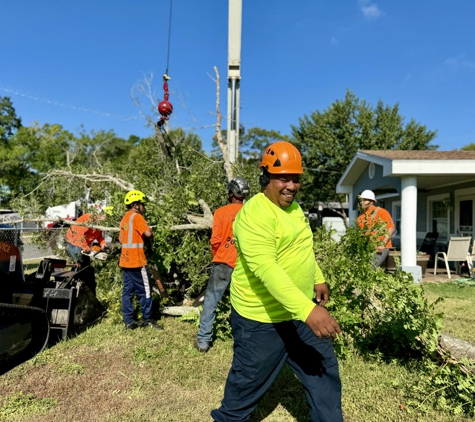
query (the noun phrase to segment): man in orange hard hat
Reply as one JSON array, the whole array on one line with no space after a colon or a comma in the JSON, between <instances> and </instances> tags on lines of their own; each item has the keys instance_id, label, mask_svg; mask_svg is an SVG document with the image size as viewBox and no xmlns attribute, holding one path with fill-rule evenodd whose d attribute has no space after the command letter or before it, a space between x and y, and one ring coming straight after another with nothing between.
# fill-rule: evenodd
<instances>
[{"instance_id":1,"label":"man in orange hard hat","mask_svg":"<svg viewBox=\"0 0 475 422\"><path fill-rule=\"evenodd\" d=\"M231 284L231 322L234 339L234 353L232 366L228 375L221 407L212 411L211 415L216 422L235 421L248 421L254 408L273 383L286 361L304 386L310 407L310 420L322 422L342 422L341 389L337 358L334 352L332 341L341 330L338 324L325 308L330 293L313 253L313 236L309 223L295 198L300 188L300 176L303 172L300 152L291 143L280 141L271 145L266 149L260 166L262 171L260 178L261 192L246 202L236 217L233 229L238 256Z\"/></svg>"}]
</instances>

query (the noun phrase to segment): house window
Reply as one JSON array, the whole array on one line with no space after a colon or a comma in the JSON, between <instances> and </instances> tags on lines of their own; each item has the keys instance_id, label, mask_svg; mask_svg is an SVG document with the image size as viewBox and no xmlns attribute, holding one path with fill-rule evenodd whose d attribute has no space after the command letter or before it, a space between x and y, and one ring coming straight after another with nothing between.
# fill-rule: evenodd
<instances>
[{"instance_id":1,"label":"house window","mask_svg":"<svg viewBox=\"0 0 475 422\"><path fill-rule=\"evenodd\" d=\"M446 201L442 200L438 201L431 201L431 221L432 225L430 229L433 232L437 232L439 235L439 239L448 239L448 235L449 209L447 206Z\"/></svg>"}]
</instances>

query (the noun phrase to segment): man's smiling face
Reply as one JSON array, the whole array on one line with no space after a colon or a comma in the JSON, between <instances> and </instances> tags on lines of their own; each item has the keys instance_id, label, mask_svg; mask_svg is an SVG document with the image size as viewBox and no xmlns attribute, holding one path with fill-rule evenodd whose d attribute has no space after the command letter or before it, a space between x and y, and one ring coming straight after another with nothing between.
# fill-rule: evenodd
<instances>
[{"instance_id":1,"label":"man's smiling face","mask_svg":"<svg viewBox=\"0 0 475 422\"><path fill-rule=\"evenodd\" d=\"M264 188L264 193L269 200L284 210L290 206L294 200L297 193L300 189L300 174L270 174L270 183Z\"/></svg>"}]
</instances>

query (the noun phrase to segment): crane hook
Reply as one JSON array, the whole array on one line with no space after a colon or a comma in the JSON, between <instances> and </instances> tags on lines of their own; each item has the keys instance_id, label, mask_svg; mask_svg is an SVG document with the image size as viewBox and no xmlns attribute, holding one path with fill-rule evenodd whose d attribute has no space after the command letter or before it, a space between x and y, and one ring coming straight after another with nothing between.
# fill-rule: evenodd
<instances>
[{"instance_id":1,"label":"crane hook","mask_svg":"<svg viewBox=\"0 0 475 422\"><path fill-rule=\"evenodd\" d=\"M171 78L165 73L163 76L164 85L163 83L164 95L164 100L159 103L158 107L158 111L160 114L160 120L156 123L159 128L164 125L165 122L169 120L169 116L173 113L173 108L172 104L168 101L169 97L168 82Z\"/></svg>"}]
</instances>

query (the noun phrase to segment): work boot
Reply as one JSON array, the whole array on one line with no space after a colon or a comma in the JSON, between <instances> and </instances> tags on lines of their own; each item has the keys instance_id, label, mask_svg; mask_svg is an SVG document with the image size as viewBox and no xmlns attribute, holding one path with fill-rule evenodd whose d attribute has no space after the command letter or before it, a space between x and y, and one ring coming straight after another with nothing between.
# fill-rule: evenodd
<instances>
[{"instance_id":1,"label":"work boot","mask_svg":"<svg viewBox=\"0 0 475 422\"><path fill-rule=\"evenodd\" d=\"M131 322L133 323L125 324L125 328L128 330L133 330L139 327L138 323L135 321Z\"/></svg>"},{"instance_id":2,"label":"work boot","mask_svg":"<svg viewBox=\"0 0 475 422\"><path fill-rule=\"evenodd\" d=\"M209 350L209 346L203 347L202 347L198 344L198 340L195 340L194 344L194 348L199 352L201 353L205 353Z\"/></svg>"},{"instance_id":3,"label":"work boot","mask_svg":"<svg viewBox=\"0 0 475 422\"><path fill-rule=\"evenodd\" d=\"M148 327L155 328L153 329L159 330L163 330L163 327L155 323L152 320L148 319L143 320L143 321L141 326L145 328Z\"/></svg>"}]
</instances>

